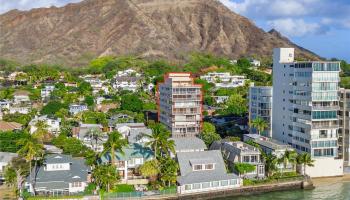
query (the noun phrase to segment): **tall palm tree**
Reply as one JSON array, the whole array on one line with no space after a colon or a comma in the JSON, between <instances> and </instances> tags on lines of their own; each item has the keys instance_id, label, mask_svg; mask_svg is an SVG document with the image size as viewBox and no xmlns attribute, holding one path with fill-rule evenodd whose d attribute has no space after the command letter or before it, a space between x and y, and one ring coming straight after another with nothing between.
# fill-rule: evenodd
<instances>
[{"instance_id":1,"label":"tall palm tree","mask_svg":"<svg viewBox=\"0 0 350 200\"><path fill-rule=\"evenodd\" d=\"M306 166L307 166L311 167L315 165L313 163L314 161L313 159L312 161L311 155L308 153L302 153L297 156L296 160L298 164L302 164L303 166L303 175L306 175Z\"/></svg>"},{"instance_id":2,"label":"tall palm tree","mask_svg":"<svg viewBox=\"0 0 350 200\"><path fill-rule=\"evenodd\" d=\"M273 154L263 154L265 163L265 170L267 174L268 177L272 175L275 171L277 171L278 167L277 169L278 160L277 156Z\"/></svg>"},{"instance_id":3,"label":"tall palm tree","mask_svg":"<svg viewBox=\"0 0 350 200\"><path fill-rule=\"evenodd\" d=\"M151 147L154 152L156 159L163 153L165 154L169 154L169 150L170 151L174 153L175 151L174 142L173 140L169 140L170 136L170 132L162 125L158 123L151 126L152 132L151 134L144 134L143 137L145 137L149 139L150 141L146 143L146 145Z\"/></svg>"},{"instance_id":4,"label":"tall palm tree","mask_svg":"<svg viewBox=\"0 0 350 200\"><path fill-rule=\"evenodd\" d=\"M286 169L288 164L291 163L293 165L293 169L295 169L295 165L297 160L296 159L298 154L294 151L292 151L286 150L282 157L280 157L279 162L283 164L284 168L285 169Z\"/></svg>"},{"instance_id":5,"label":"tall palm tree","mask_svg":"<svg viewBox=\"0 0 350 200\"><path fill-rule=\"evenodd\" d=\"M38 159L39 158L43 157L43 153L44 153L43 149L43 145L41 143L40 144L36 138L30 137L32 138L26 138L20 139L17 143L17 145L23 146L19 149L17 153L25 159L29 164L29 181L32 185L32 161L36 159L36 163Z\"/></svg>"},{"instance_id":6,"label":"tall palm tree","mask_svg":"<svg viewBox=\"0 0 350 200\"><path fill-rule=\"evenodd\" d=\"M41 120L37 121L35 125L36 129L36 130L33 135L33 136L39 140L39 142L43 143L45 137L47 136L48 132L48 126L46 122Z\"/></svg>"},{"instance_id":7,"label":"tall palm tree","mask_svg":"<svg viewBox=\"0 0 350 200\"><path fill-rule=\"evenodd\" d=\"M257 129L259 135L268 127L268 123L263 119L259 117L255 118L250 124L250 126Z\"/></svg>"},{"instance_id":8,"label":"tall palm tree","mask_svg":"<svg viewBox=\"0 0 350 200\"><path fill-rule=\"evenodd\" d=\"M102 153L102 155L104 155L108 152L110 152L111 158L111 162L115 167L115 152L118 151L122 153L124 153L123 151L123 147L127 146L128 144L127 140L123 138L123 137L118 131L114 131L110 133L109 132L108 139L104 144L104 149Z\"/></svg>"},{"instance_id":9,"label":"tall palm tree","mask_svg":"<svg viewBox=\"0 0 350 200\"><path fill-rule=\"evenodd\" d=\"M95 150L94 148L95 152L97 149L97 145L98 141L102 139L103 135L102 131L100 129L96 128L92 128L88 131L88 135L86 135L90 138L91 142L91 146L93 146L92 142L95 141Z\"/></svg>"}]
</instances>

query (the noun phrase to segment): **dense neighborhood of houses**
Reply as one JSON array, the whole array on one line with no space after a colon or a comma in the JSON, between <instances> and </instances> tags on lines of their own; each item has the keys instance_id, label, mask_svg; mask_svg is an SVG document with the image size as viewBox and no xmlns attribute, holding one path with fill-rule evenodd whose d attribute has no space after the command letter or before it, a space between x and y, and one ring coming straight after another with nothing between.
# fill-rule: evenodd
<instances>
[{"instance_id":1,"label":"dense neighborhood of houses","mask_svg":"<svg viewBox=\"0 0 350 200\"><path fill-rule=\"evenodd\" d=\"M58 73L53 77L46 75L33 81L33 72L19 71L8 73L2 72L5 87L1 89L0 150L0 179L17 188L20 194L50 196L105 192L119 191L122 186L128 186L133 191L173 189L175 193L181 195L233 189L256 183L286 177L307 177L338 176L343 174L343 163L348 162L348 142L338 143L338 131L340 127L336 113L340 106L338 98L339 62L294 62L294 50L282 48L274 51L273 78L274 86L255 85L253 80L249 80L249 76L221 70L206 72L199 75L186 72L169 72L159 77L147 75L133 67L113 72L82 74L73 78L64 73ZM257 60L247 60L248 70L255 71L262 64ZM232 67L243 61L230 61ZM303 87L310 87L311 92L304 91ZM331 75L321 75L325 71L330 71ZM349 92L344 90L343 101ZM288 78L288 82L280 81ZM321 169L327 165L326 171ZM344 114L349 112L344 108ZM343 147L338 152L338 146Z\"/></svg>"}]
</instances>

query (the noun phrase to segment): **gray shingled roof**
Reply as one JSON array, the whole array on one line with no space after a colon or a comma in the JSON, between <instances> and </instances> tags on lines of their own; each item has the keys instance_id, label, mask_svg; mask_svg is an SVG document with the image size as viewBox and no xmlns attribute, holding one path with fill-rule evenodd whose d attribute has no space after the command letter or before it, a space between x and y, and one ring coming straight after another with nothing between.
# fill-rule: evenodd
<instances>
[{"instance_id":1,"label":"gray shingled roof","mask_svg":"<svg viewBox=\"0 0 350 200\"><path fill-rule=\"evenodd\" d=\"M245 143L240 141L234 142L230 142L223 140L219 141L215 141L210 147L210 150L220 150L223 152L230 152L228 157L225 157L225 159L231 162L235 162L235 158L238 156L243 155L259 155L261 154L259 150L257 148ZM226 154L224 153L224 155L228 155Z\"/></svg>"},{"instance_id":2,"label":"gray shingled roof","mask_svg":"<svg viewBox=\"0 0 350 200\"><path fill-rule=\"evenodd\" d=\"M177 181L180 185L196 183L215 181L226 180L238 178L235 174L227 174L225 164L220 151L218 150L211 151L191 152L181 152L177 154L178 161L180 168L180 174L182 175L177 177ZM197 162L199 158L208 161L209 159L215 162L215 169L211 170L197 171L193 171L191 161L196 160Z\"/></svg>"},{"instance_id":3,"label":"gray shingled roof","mask_svg":"<svg viewBox=\"0 0 350 200\"><path fill-rule=\"evenodd\" d=\"M44 163L71 163L70 170L52 171L44 171L44 165L39 168L36 175L36 183L35 188L43 188L47 190L58 189L62 189L69 188L69 183L74 182L86 182L88 174L91 170L85 163L85 159L81 158L74 158L70 155L58 154L52 154L45 157Z\"/></svg>"},{"instance_id":4,"label":"gray shingled roof","mask_svg":"<svg viewBox=\"0 0 350 200\"><path fill-rule=\"evenodd\" d=\"M189 150L200 150L207 149L207 148L204 142L200 139L196 137L192 137L194 138L171 138L171 140L173 140L175 144L175 150L176 152L180 151Z\"/></svg>"}]
</instances>

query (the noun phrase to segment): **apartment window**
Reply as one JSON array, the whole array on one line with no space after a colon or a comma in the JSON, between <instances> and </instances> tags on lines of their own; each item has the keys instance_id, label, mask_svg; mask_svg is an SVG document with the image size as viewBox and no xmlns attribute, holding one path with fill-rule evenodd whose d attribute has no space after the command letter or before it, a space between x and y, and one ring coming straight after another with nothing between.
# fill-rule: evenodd
<instances>
[{"instance_id":1,"label":"apartment window","mask_svg":"<svg viewBox=\"0 0 350 200\"><path fill-rule=\"evenodd\" d=\"M319 133L319 137L322 138L327 138L327 130L320 130Z\"/></svg>"},{"instance_id":2,"label":"apartment window","mask_svg":"<svg viewBox=\"0 0 350 200\"><path fill-rule=\"evenodd\" d=\"M192 185L188 184L186 185L185 186L185 190L191 190L192 189Z\"/></svg>"},{"instance_id":3,"label":"apartment window","mask_svg":"<svg viewBox=\"0 0 350 200\"><path fill-rule=\"evenodd\" d=\"M214 165L212 164L206 164L205 167L206 170L212 170L214 167Z\"/></svg>"},{"instance_id":4,"label":"apartment window","mask_svg":"<svg viewBox=\"0 0 350 200\"><path fill-rule=\"evenodd\" d=\"M210 186L210 182L204 182L206 183L202 183L202 189L209 188Z\"/></svg>"},{"instance_id":5,"label":"apartment window","mask_svg":"<svg viewBox=\"0 0 350 200\"><path fill-rule=\"evenodd\" d=\"M219 181L213 181L212 183L212 187L219 187L220 183Z\"/></svg>"},{"instance_id":6,"label":"apartment window","mask_svg":"<svg viewBox=\"0 0 350 200\"><path fill-rule=\"evenodd\" d=\"M196 183L194 184L193 185L193 189L200 189L201 188L201 184L200 183Z\"/></svg>"},{"instance_id":7,"label":"apartment window","mask_svg":"<svg viewBox=\"0 0 350 200\"><path fill-rule=\"evenodd\" d=\"M202 170L202 165L194 165L194 170L197 171Z\"/></svg>"},{"instance_id":8,"label":"apartment window","mask_svg":"<svg viewBox=\"0 0 350 200\"><path fill-rule=\"evenodd\" d=\"M229 185L236 185L237 184L237 180L236 179L232 179L229 181Z\"/></svg>"},{"instance_id":9,"label":"apartment window","mask_svg":"<svg viewBox=\"0 0 350 200\"><path fill-rule=\"evenodd\" d=\"M73 182L72 185L72 187L81 187L82 185L82 183L80 182Z\"/></svg>"},{"instance_id":10,"label":"apartment window","mask_svg":"<svg viewBox=\"0 0 350 200\"><path fill-rule=\"evenodd\" d=\"M230 183L229 182L228 180L224 180L222 181L221 182L221 186L226 186Z\"/></svg>"}]
</instances>

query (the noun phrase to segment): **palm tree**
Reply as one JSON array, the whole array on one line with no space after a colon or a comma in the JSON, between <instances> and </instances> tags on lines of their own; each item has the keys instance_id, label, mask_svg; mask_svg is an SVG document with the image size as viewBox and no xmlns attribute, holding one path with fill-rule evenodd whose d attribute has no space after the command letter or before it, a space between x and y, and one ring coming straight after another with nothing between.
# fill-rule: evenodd
<instances>
[{"instance_id":1,"label":"palm tree","mask_svg":"<svg viewBox=\"0 0 350 200\"><path fill-rule=\"evenodd\" d=\"M32 137L30 138L26 138L20 139L17 143L17 145L23 146L19 149L17 153L25 159L29 164L29 182L32 183L32 174L31 176L32 170L32 161L35 160L37 161L39 157L40 158L43 157L43 153L44 153L43 149L43 145L40 143L39 143L37 139ZM38 162L35 162L35 167L37 163Z\"/></svg>"},{"instance_id":2,"label":"palm tree","mask_svg":"<svg viewBox=\"0 0 350 200\"><path fill-rule=\"evenodd\" d=\"M120 179L119 174L118 174L115 166L110 164L103 164L105 165L100 165L96 167L93 171L92 176L94 180L94 181L99 187L100 188L104 189L108 192Z\"/></svg>"},{"instance_id":3,"label":"palm tree","mask_svg":"<svg viewBox=\"0 0 350 200\"><path fill-rule=\"evenodd\" d=\"M142 176L149 177L150 177L151 182L155 181L157 177L160 172L159 162L158 161L154 159L155 160L150 160L145 162L142 166L139 167L139 170Z\"/></svg>"},{"instance_id":4,"label":"palm tree","mask_svg":"<svg viewBox=\"0 0 350 200\"><path fill-rule=\"evenodd\" d=\"M265 170L266 172L268 177L272 175L275 171L277 171L278 167L277 169L278 160L277 156L273 154L263 154L265 162Z\"/></svg>"},{"instance_id":5,"label":"palm tree","mask_svg":"<svg viewBox=\"0 0 350 200\"><path fill-rule=\"evenodd\" d=\"M250 126L257 129L259 135L268 127L268 123L263 119L259 117L255 118L250 124Z\"/></svg>"},{"instance_id":6,"label":"palm tree","mask_svg":"<svg viewBox=\"0 0 350 200\"><path fill-rule=\"evenodd\" d=\"M282 157L279 160L280 163L283 163L284 169L286 169L288 164L291 163L293 165L293 169L296 167L294 167L295 165L297 160L296 159L298 154L294 151L292 151L286 150Z\"/></svg>"},{"instance_id":7,"label":"palm tree","mask_svg":"<svg viewBox=\"0 0 350 200\"><path fill-rule=\"evenodd\" d=\"M169 151L174 153L175 151L174 142L173 140L169 140L170 136L170 132L162 125L158 123L151 126L152 132L152 134L143 134L143 137L145 137L149 139L150 141L146 143L146 145L151 147L154 152L156 159L163 153L168 155L169 153Z\"/></svg>"},{"instance_id":8,"label":"palm tree","mask_svg":"<svg viewBox=\"0 0 350 200\"><path fill-rule=\"evenodd\" d=\"M313 163L314 161L313 159L312 161L311 155L308 153L302 153L297 156L296 160L298 164L302 164L303 166L303 175L306 175L306 166L307 166L311 167L315 165Z\"/></svg>"},{"instance_id":9,"label":"palm tree","mask_svg":"<svg viewBox=\"0 0 350 200\"><path fill-rule=\"evenodd\" d=\"M48 126L46 122L41 120L40 120L38 121L37 121L35 125L36 129L36 130L33 135L36 138L42 143L43 143L45 137L47 136L48 132Z\"/></svg>"},{"instance_id":10,"label":"palm tree","mask_svg":"<svg viewBox=\"0 0 350 200\"><path fill-rule=\"evenodd\" d=\"M111 162L115 167L115 152L118 151L122 153L123 155L123 147L127 146L128 144L127 140L122 138L124 137L117 131L114 131L110 133L109 132L108 139L104 144L104 149L102 153L102 155L104 155L108 152L110 152L111 158Z\"/></svg>"},{"instance_id":11,"label":"palm tree","mask_svg":"<svg viewBox=\"0 0 350 200\"><path fill-rule=\"evenodd\" d=\"M98 141L102 139L103 138L103 134L101 130L97 128L91 128L88 132L87 136L90 138L91 142L91 146L93 146L92 142L95 141L95 151L97 151L97 145Z\"/></svg>"}]
</instances>

